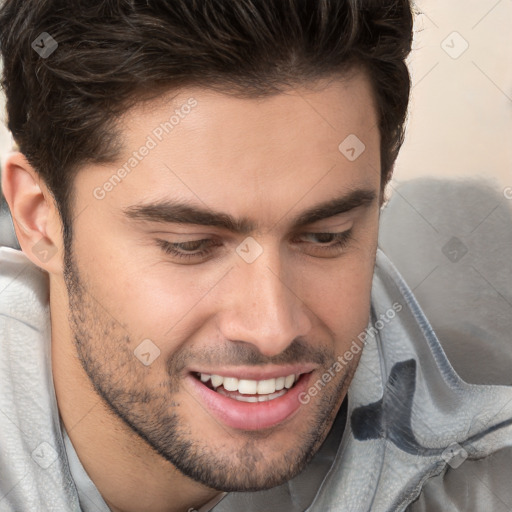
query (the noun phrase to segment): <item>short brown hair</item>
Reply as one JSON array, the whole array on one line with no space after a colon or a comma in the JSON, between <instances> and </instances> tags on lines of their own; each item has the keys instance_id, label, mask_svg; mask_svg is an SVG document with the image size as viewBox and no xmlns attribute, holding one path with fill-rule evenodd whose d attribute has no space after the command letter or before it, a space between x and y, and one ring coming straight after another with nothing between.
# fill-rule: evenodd
<instances>
[{"instance_id":1,"label":"short brown hair","mask_svg":"<svg viewBox=\"0 0 512 512\"><path fill-rule=\"evenodd\" d=\"M0 44L4 65L2 82L7 98L8 125L21 151L45 181L56 200L63 222L65 242L71 238L70 198L74 175L85 163L108 163L114 160L120 148L115 120L144 96L192 85L216 88L228 93L253 97L273 94L291 86L344 72L357 65L363 66L372 84L377 104L381 139L381 168L383 185L387 182L402 143L410 89L410 79L405 60L411 49L413 18L410 0L27 0L6 0L0 10ZM44 32L49 33L59 46L52 54L43 59L31 45Z\"/></svg>"}]
</instances>

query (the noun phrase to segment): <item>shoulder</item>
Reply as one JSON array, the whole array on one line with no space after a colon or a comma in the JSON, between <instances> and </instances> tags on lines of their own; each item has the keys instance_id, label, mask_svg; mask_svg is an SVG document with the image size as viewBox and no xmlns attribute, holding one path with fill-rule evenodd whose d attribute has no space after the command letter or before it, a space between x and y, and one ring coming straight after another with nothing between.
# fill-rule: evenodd
<instances>
[{"instance_id":1,"label":"shoulder","mask_svg":"<svg viewBox=\"0 0 512 512\"><path fill-rule=\"evenodd\" d=\"M448 467L446 471L440 475L427 481L418 500L409 506L406 512L428 512L434 510L442 510L446 512L478 512L484 510L491 512L509 512L512 508L512 488L510 484L510 462L512 455L512 447L507 447L479 460L466 460L460 467L454 468Z\"/></svg>"},{"instance_id":2,"label":"shoulder","mask_svg":"<svg viewBox=\"0 0 512 512\"><path fill-rule=\"evenodd\" d=\"M0 322L4 323L8 320L21 322L29 326L36 328L44 322L47 315L48 295L48 274L32 263L22 251L6 247L0 247Z\"/></svg>"},{"instance_id":3,"label":"shoulder","mask_svg":"<svg viewBox=\"0 0 512 512\"><path fill-rule=\"evenodd\" d=\"M442 180L425 178L401 183L395 186L391 199L382 212L379 245L396 266L410 287L430 322L451 364L464 381L476 384L493 384L512 385L509 368L512 364L512 257L512 201L508 199L498 185L478 180Z\"/></svg>"}]
</instances>

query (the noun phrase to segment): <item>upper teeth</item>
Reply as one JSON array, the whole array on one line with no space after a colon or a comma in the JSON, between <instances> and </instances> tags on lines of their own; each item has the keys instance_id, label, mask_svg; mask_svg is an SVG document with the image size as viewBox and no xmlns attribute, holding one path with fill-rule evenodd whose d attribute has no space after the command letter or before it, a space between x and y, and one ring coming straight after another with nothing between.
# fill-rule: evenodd
<instances>
[{"instance_id":1,"label":"upper teeth","mask_svg":"<svg viewBox=\"0 0 512 512\"><path fill-rule=\"evenodd\" d=\"M214 375L200 373L200 378L202 382L206 382L211 379L212 386L216 388L222 385L226 391L237 391L242 394L270 394L283 389L284 388L290 389L299 377L299 375L292 374L285 377L281 377L263 380L252 380L240 379L232 377L223 377L218 375Z\"/></svg>"}]
</instances>

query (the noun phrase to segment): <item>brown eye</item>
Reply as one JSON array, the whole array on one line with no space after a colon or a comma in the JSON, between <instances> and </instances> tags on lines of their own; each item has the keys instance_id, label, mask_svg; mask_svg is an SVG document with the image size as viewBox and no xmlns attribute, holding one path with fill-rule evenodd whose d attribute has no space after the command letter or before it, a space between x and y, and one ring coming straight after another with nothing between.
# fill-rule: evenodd
<instances>
[{"instance_id":1,"label":"brown eye","mask_svg":"<svg viewBox=\"0 0 512 512\"><path fill-rule=\"evenodd\" d=\"M179 262L192 264L207 261L213 254L215 248L222 245L219 241L212 239L202 239L183 242L170 242L166 240L157 239L156 242L162 249L164 253L171 256Z\"/></svg>"},{"instance_id":2,"label":"brown eye","mask_svg":"<svg viewBox=\"0 0 512 512\"><path fill-rule=\"evenodd\" d=\"M317 257L322 257L326 258L331 257L335 257L341 254L351 240L352 236L352 229L339 233L331 233L327 232L317 233L304 233L296 237L294 241L301 246L301 248L306 254Z\"/></svg>"},{"instance_id":3,"label":"brown eye","mask_svg":"<svg viewBox=\"0 0 512 512\"><path fill-rule=\"evenodd\" d=\"M195 241L191 241L173 244L175 248L181 250L185 252L195 252L200 250L208 240L193 240Z\"/></svg>"},{"instance_id":4,"label":"brown eye","mask_svg":"<svg viewBox=\"0 0 512 512\"><path fill-rule=\"evenodd\" d=\"M332 243L335 239L337 234L333 233L314 233L316 234L311 234L311 237L316 239L316 243L325 244Z\"/></svg>"}]
</instances>

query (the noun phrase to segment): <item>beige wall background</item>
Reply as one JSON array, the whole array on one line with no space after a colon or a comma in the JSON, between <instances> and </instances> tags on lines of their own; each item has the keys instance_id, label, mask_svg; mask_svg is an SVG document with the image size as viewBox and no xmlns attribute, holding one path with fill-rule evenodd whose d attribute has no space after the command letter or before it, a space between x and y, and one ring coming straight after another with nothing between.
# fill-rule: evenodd
<instances>
[{"instance_id":1,"label":"beige wall background","mask_svg":"<svg viewBox=\"0 0 512 512\"><path fill-rule=\"evenodd\" d=\"M394 180L398 182L422 176L455 177L484 176L494 180L498 188L512 187L512 0L420 0L415 4L417 9L414 48L409 61L413 82L413 87L406 141L397 162ZM11 146L10 136L4 124L0 122L0 153L4 154Z\"/></svg>"},{"instance_id":2,"label":"beige wall background","mask_svg":"<svg viewBox=\"0 0 512 512\"><path fill-rule=\"evenodd\" d=\"M395 178L399 181L422 176L451 177L485 176L496 181L498 187L512 186L512 0L421 0L416 2L416 9L420 12L416 18L414 49L409 60L413 81L413 86L406 140L396 165Z\"/></svg>"}]
</instances>

